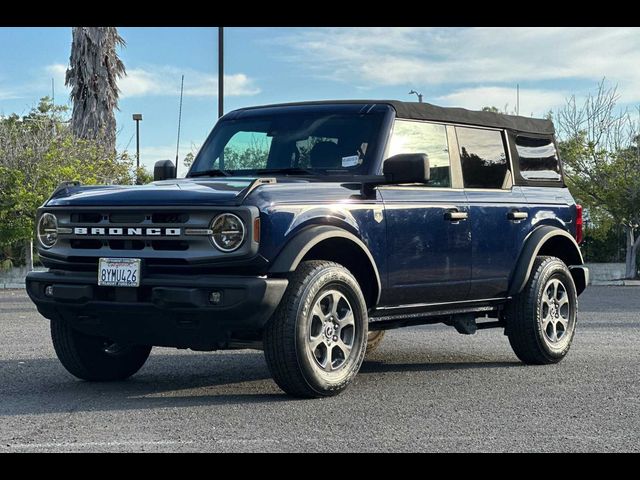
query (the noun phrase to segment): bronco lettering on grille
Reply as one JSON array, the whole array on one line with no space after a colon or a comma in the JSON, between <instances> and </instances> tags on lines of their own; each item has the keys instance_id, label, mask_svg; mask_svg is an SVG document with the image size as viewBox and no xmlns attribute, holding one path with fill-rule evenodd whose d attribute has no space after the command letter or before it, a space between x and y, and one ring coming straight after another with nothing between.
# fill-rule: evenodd
<instances>
[{"instance_id":1,"label":"bronco lettering on grille","mask_svg":"<svg viewBox=\"0 0 640 480\"><path fill-rule=\"evenodd\" d=\"M133 227L74 227L73 232L75 235L92 236L179 236L181 233L181 228L175 228L153 227L150 228Z\"/></svg>"}]
</instances>

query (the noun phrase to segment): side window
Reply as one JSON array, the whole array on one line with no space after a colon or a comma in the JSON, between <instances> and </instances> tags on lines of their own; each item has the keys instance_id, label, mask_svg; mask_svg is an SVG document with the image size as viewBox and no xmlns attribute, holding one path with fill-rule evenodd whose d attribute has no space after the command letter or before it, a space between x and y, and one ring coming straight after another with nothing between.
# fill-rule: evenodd
<instances>
[{"instance_id":1,"label":"side window","mask_svg":"<svg viewBox=\"0 0 640 480\"><path fill-rule=\"evenodd\" d=\"M424 153L428 155L430 167L430 181L428 186L441 187L450 187L450 162L448 144L445 125L411 121L396 120L389 146L388 156L404 153Z\"/></svg>"},{"instance_id":2,"label":"side window","mask_svg":"<svg viewBox=\"0 0 640 480\"><path fill-rule=\"evenodd\" d=\"M455 127L460 150L461 163L464 185L467 188L501 189L510 186L511 177L508 166L502 135L500 131L461 127Z\"/></svg>"},{"instance_id":3,"label":"side window","mask_svg":"<svg viewBox=\"0 0 640 480\"><path fill-rule=\"evenodd\" d=\"M561 180L561 173L557 153L554 143L548 138L538 138L519 135L516 138L516 147L519 159L519 168L521 176L526 180L553 181L557 181Z\"/></svg>"},{"instance_id":4,"label":"side window","mask_svg":"<svg viewBox=\"0 0 640 480\"><path fill-rule=\"evenodd\" d=\"M238 132L232 136L224 148L223 155L217 161L214 168L223 168L233 170L266 168L270 150L272 138L265 133L259 132ZM220 167L222 163L225 167Z\"/></svg>"}]
</instances>

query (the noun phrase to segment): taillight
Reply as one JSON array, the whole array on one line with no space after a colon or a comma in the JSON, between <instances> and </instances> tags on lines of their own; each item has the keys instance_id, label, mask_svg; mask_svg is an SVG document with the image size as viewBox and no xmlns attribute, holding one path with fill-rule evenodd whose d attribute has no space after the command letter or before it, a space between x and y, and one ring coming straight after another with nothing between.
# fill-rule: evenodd
<instances>
[{"instance_id":1,"label":"taillight","mask_svg":"<svg viewBox=\"0 0 640 480\"><path fill-rule=\"evenodd\" d=\"M576 228L575 237L578 244L582 243L583 237L583 208L580 204L576 204Z\"/></svg>"}]
</instances>

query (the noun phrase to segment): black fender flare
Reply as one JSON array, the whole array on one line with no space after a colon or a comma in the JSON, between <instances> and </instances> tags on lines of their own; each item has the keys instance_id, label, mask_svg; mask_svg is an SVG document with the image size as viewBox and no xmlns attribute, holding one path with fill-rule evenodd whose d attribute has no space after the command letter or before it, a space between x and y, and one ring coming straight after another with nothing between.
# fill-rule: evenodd
<instances>
[{"instance_id":1,"label":"black fender flare","mask_svg":"<svg viewBox=\"0 0 640 480\"><path fill-rule=\"evenodd\" d=\"M381 281L378 269L374 259L367 246L357 237L353 234L339 227L326 225L308 227L304 229L297 234L285 245L276 258L269 270L269 273L286 273L295 271L299 264L307 253L315 246L325 240L332 238L343 238L349 240L363 252L369 260L371 268L375 274L375 280L377 284L377 296L375 300L375 305L379 301L382 289Z\"/></svg>"},{"instance_id":2,"label":"black fender flare","mask_svg":"<svg viewBox=\"0 0 640 480\"><path fill-rule=\"evenodd\" d=\"M579 246L573 236L566 231L557 227L549 226L542 226L530 233L521 252L511 278L510 283L509 296L515 295L521 292L524 288L530 276L535 259L546 242L555 237L563 237L567 239L572 246L569 255L574 260L567 265L575 281L578 296L585 289L588 282L588 270L582 266L584 262Z\"/></svg>"}]
</instances>

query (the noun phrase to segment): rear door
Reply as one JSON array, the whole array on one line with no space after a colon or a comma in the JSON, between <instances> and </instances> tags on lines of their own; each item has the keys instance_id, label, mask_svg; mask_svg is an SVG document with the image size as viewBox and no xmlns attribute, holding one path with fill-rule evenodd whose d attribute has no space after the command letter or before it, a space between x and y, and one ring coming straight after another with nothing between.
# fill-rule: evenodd
<instances>
[{"instance_id":1,"label":"rear door","mask_svg":"<svg viewBox=\"0 0 640 480\"><path fill-rule=\"evenodd\" d=\"M431 181L427 184L414 185L389 185L380 187L379 191L384 201L387 224L388 280L389 287L381 300L385 305L402 305L459 301L467 299L471 271L471 247L469 223L467 218L469 211L465 195L461 187L459 164L450 160L451 139L455 145L455 132L453 127L427 122L396 120L387 157L400 153L425 153L429 156ZM453 155L458 155L454 147Z\"/></svg>"},{"instance_id":2,"label":"rear door","mask_svg":"<svg viewBox=\"0 0 640 480\"><path fill-rule=\"evenodd\" d=\"M479 299L500 298L507 294L510 274L514 266L530 224L529 210L521 188L513 185L513 176L504 130L457 126L455 131L459 149L464 189L469 205L469 221L471 233L472 267L470 284L469 299Z\"/></svg>"}]
</instances>

